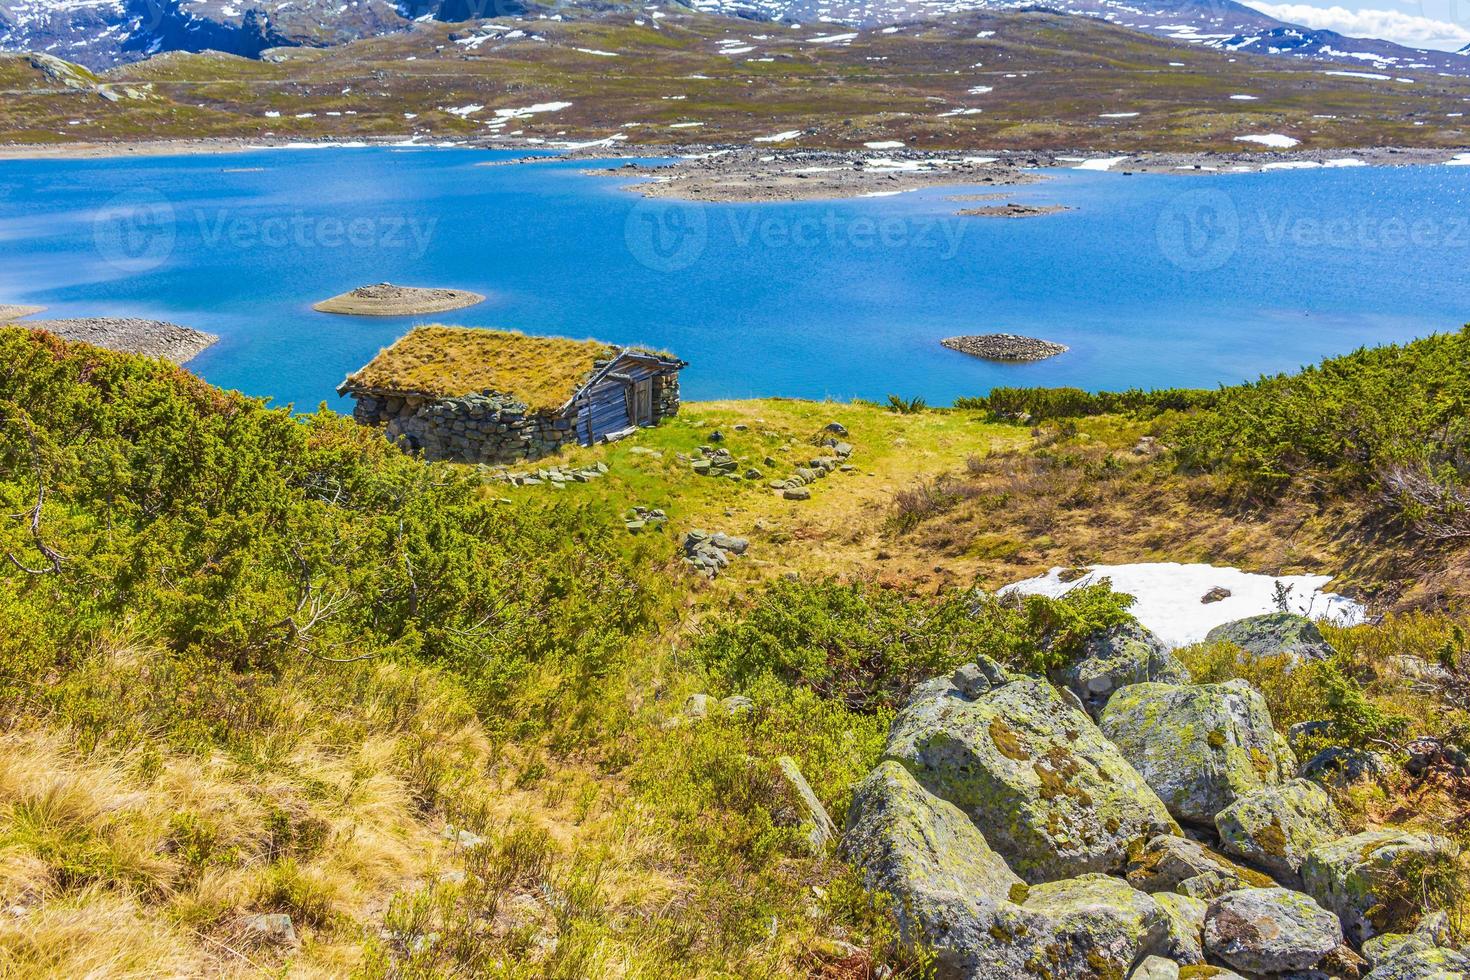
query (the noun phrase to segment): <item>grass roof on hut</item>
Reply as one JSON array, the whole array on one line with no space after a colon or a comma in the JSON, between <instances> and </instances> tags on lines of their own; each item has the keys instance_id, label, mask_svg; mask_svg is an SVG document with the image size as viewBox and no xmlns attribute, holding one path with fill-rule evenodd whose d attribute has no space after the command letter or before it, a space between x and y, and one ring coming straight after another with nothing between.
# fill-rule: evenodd
<instances>
[{"instance_id":1,"label":"grass roof on hut","mask_svg":"<svg viewBox=\"0 0 1470 980\"><path fill-rule=\"evenodd\" d=\"M511 394L534 410L562 408L593 371L596 361L615 355L619 348L601 341L529 336L518 332L442 326L420 326L377 355L371 362L347 378L346 387L391 392L420 393L435 397L455 397L484 392Z\"/></svg>"}]
</instances>

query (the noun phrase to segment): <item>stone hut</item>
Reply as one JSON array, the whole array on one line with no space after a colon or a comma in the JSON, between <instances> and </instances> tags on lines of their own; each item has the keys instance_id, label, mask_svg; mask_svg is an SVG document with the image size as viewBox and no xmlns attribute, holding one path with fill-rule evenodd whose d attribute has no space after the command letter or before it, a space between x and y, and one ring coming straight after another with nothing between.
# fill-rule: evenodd
<instances>
[{"instance_id":1,"label":"stone hut","mask_svg":"<svg viewBox=\"0 0 1470 980\"><path fill-rule=\"evenodd\" d=\"M354 418L361 424L383 428L388 439L429 459L474 463L510 463L546 456L572 440L584 445L615 439L677 413L679 402L678 372L687 365L670 354L598 342L529 336L514 332L428 325L414 330L343 381L337 392L355 399Z\"/></svg>"}]
</instances>

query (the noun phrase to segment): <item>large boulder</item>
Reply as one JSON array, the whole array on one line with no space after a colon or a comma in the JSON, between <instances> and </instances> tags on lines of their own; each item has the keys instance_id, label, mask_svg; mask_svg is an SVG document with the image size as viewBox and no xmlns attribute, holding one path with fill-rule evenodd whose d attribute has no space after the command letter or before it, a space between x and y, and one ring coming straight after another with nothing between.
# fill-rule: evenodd
<instances>
[{"instance_id":1,"label":"large boulder","mask_svg":"<svg viewBox=\"0 0 1470 980\"><path fill-rule=\"evenodd\" d=\"M1223 624L1212 629L1206 635L1205 642L1228 642L1258 657L1289 655L1294 663L1306 660L1324 660L1333 656L1335 651L1312 621L1302 616L1290 613L1278 612L1251 617Z\"/></svg>"},{"instance_id":2,"label":"large boulder","mask_svg":"<svg viewBox=\"0 0 1470 980\"><path fill-rule=\"evenodd\" d=\"M1237 890L1214 900L1207 909L1204 928L1204 943L1206 954L1238 969L1253 973L1277 973L1311 969L1342 943L1343 935L1338 919L1307 896L1284 888Z\"/></svg>"},{"instance_id":3,"label":"large boulder","mask_svg":"<svg viewBox=\"0 0 1470 980\"><path fill-rule=\"evenodd\" d=\"M1103 732L1142 775L1178 820L1212 826L1215 815L1245 794L1286 781L1295 775L1296 761L1282 736L1274 730L1264 697L1241 679L1223 683L1192 686L1146 683L1123 688L1110 699L1099 724Z\"/></svg>"},{"instance_id":4,"label":"large boulder","mask_svg":"<svg viewBox=\"0 0 1470 980\"><path fill-rule=\"evenodd\" d=\"M1038 935L1028 943L1037 951L1027 962L1043 968L1016 975L1087 978L1124 976L1145 955L1166 949L1171 925L1168 916L1151 897L1132 888L1118 878L1100 874L1089 874L1072 879L1032 886L1021 911L1028 915L1023 921Z\"/></svg>"},{"instance_id":5,"label":"large boulder","mask_svg":"<svg viewBox=\"0 0 1470 980\"><path fill-rule=\"evenodd\" d=\"M1035 883L1123 869L1129 846L1178 829L1162 802L1083 711L1070 704L1044 679L997 677L996 687L961 670L957 674L965 689L954 683L925 685L894 721L885 755L904 764L927 790L959 807L981 827L993 847L1024 880Z\"/></svg>"},{"instance_id":6,"label":"large boulder","mask_svg":"<svg viewBox=\"0 0 1470 980\"><path fill-rule=\"evenodd\" d=\"M990 848L984 836L960 810L924 791L901 764L885 761L857 786L841 846L842 855L860 870L867 889L892 895L902 937L908 944L932 947L942 977L965 978L983 975L987 953L996 943L991 931L999 919L998 907L1015 890L1024 891L1023 883Z\"/></svg>"},{"instance_id":7,"label":"large boulder","mask_svg":"<svg viewBox=\"0 0 1470 980\"><path fill-rule=\"evenodd\" d=\"M1147 682L1186 684L1191 680L1188 670L1154 634L1138 624L1128 624L1095 633L1086 640L1078 658L1053 674L1053 681L1075 693L1093 718L1098 718L1114 691L1126 686Z\"/></svg>"},{"instance_id":8,"label":"large boulder","mask_svg":"<svg viewBox=\"0 0 1470 980\"><path fill-rule=\"evenodd\" d=\"M1434 836L1389 829L1369 831L1321 844L1311 850L1301 868L1304 890L1323 906L1338 915L1349 938L1358 944L1380 933L1407 931L1417 920L1422 910L1409 878L1426 863L1454 851L1450 841Z\"/></svg>"},{"instance_id":9,"label":"large boulder","mask_svg":"<svg viewBox=\"0 0 1470 980\"><path fill-rule=\"evenodd\" d=\"M903 940L932 949L941 980L1009 980L1025 976L1048 976L1060 980L1125 975L1135 962L1166 947L1171 920L1153 899L1115 878L1099 875L1026 887L990 849L983 834L959 809L923 790L903 766L891 761L882 764L857 787L841 853L861 870L866 887L892 895Z\"/></svg>"},{"instance_id":10,"label":"large boulder","mask_svg":"<svg viewBox=\"0 0 1470 980\"><path fill-rule=\"evenodd\" d=\"M1341 817L1327 793L1317 783L1296 778L1279 786L1268 786L1240 797L1215 817L1222 850L1250 862L1287 881L1295 881L1308 854L1313 848L1343 836L1345 831Z\"/></svg>"}]
</instances>

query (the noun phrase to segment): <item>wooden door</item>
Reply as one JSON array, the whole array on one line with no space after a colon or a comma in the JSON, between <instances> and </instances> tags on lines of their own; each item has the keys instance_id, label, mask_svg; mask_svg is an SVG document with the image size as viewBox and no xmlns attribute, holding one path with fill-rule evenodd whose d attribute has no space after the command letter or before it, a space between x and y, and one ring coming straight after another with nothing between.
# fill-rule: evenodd
<instances>
[{"instance_id":1,"label":"wooden door","mask_svg":"<svg viewBox=\"0 0 1470 980\"><path fill-rule=\"evenodd\" d=\"M652 425L653 421L652 402L652 379L643 379L634 384L634 405L635 409L633 419L634 424L642 426Z\"/></svg>"}]
</instances>

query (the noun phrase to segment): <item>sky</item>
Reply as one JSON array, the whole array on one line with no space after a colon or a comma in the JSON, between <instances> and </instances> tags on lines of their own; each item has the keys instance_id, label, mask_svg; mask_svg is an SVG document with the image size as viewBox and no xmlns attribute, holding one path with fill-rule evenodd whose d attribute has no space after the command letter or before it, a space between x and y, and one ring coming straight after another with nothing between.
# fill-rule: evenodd
<instances>
[{"instance_id":1,"label":"sky","mask_svg":"<svg viewBox=\"0 0 1470 980\"><path fill-rule=\"evenodd\" d=\"M1282 20L1315 28L1334 30L1348 36L1382 38L1412 47L1457 50L1470 44L1470 0L1343 0L1336 2L1271 2L1267 0L1242 0L1245 4Z\"/></svg>"}]
</instances>

